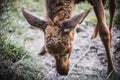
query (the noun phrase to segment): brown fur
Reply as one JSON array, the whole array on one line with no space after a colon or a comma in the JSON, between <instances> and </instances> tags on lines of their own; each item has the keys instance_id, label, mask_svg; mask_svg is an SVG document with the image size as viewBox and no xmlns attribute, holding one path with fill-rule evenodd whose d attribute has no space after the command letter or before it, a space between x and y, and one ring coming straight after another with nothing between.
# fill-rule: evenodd
<instances>
[{"instance_id":1,"label":"brown fur","mask_svg":"<svg viewBox=\"0 0 120 80\"><path fill-rule=\"evenodd\" d=\"M62 21L71 17L72 10L73 10L74 1L72 0L46 0L46 10L47 14L46 17L48 22L52 24L56 24L60 23ZM51 21L49 21L50 19ZM52 23L50 22L52 21Z\"/></svg>"},{"instance_id":2,"label":"brown fur","mask_svg":"<svg viewBox=\"0 0 120 80\"><path fill-rule=\"evenodd\" d=\"M23 8L22 10L23 14L27 20L30 24L39 28L43 30L45 37L45 44L42 50L41 54L45 54L47 52L54 56L54 57L56 61L56 70L57 70L59 74L63 75L67 75L69 70L69 59L71 52L72 46L72 42L74 38L74 29L77 23L82 23L78 21L83 21L83 20L89 12L90 10L87 11L81 14L79 14L75 16L71 17L72 12L74 5L80 2L87 1L91 4L94 8L95 13L98 20L97 25L94 31L92 38L96 37L98 33L98 31L100 36L106 51L108 62L108 73L115 72L115 69L113 65L110 50L110 48L112 36L112 32L113 18L115 10L115 1L113 0L109 0L110 4L109 2L110 18L110 28L108 29L106 22L106 20L104 12L104 6L103 6L106 0L46 0L46 21L41 20L34 16L26 10Z\"/></svg>"}]
</instances>

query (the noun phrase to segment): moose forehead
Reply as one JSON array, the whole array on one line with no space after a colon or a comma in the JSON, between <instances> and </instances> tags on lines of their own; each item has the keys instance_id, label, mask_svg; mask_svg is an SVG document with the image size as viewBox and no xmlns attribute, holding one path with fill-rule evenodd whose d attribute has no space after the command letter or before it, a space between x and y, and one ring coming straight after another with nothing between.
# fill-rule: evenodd
<instances>
[{"instance_id":1,"label":"moose forehead","mask_svg":"<svg viewBox=\"0 0 120 80\"><path fill-rule=\"evenodd\" d=\"M53 26L49 25L46 27L44 34L45 32L45 37L46 43L48 43L59 44L68 42L68 41L70 38L69 34L64 34L61 28L57 26Z\"/></svg>"},{"instance_id":2,"label":"moose forehead","mask_svg":"<svg viewBox=\"0 0 120 80\"><path fill-rule=\"evenodd\" d=\"M48 35L50 35L52 37L56 37L61 35L62 34L62 30L61 29L59 26L56 26L48 25L45 30L45 34Z\"/></svg>"}]
</instances>

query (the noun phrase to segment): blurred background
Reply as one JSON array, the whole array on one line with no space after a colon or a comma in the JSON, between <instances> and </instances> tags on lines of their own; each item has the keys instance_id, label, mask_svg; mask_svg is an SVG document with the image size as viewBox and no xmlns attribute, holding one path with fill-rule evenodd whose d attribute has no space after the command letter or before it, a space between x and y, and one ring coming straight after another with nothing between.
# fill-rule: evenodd
<instances>
[{"instance_id":1,"label":"blurred background","mask_svg":"<svg viewBox=\"0 0 120 80\"><path fill-rule=\"evenodd\" d=\"M37 53L41 50L37 48L39 48L42 47L43 43L43 33L39 30L32 27L27 23L21 12L21 7L23 6L29 10L30 11L44 19L45 15L45 0L0 0L0 80L39 80L44 79L45 75L42 74L45 72L41 72L44 67L44 61L42 61L40 57L37 56ZM93 28L94 28L95 25L97 20L95 15L93 11L91 11L91 12L81 25L82 27L90 25L89 26ZM116 14L114 20L114 28L119 30L120 28L120 0L116 0L117 4ZM82 12L92 6L86 2L85 3L77 4L74 8L74 13L72 14L77 14L81 12ZM109 26L109 17L108 4L108 0L107 1L105 7L105 8L107 23ZM120 48L120 47L118 44L117 47L118 51ZM120 36L119 34L118 39L120 42ZM54 62L52 58L53 64ZM78 31L80 30L78 29L77 29ZM45 58L44 56L43 59ZM31 47L32 46L34 47Z\"/></svg>"}]
</instances>

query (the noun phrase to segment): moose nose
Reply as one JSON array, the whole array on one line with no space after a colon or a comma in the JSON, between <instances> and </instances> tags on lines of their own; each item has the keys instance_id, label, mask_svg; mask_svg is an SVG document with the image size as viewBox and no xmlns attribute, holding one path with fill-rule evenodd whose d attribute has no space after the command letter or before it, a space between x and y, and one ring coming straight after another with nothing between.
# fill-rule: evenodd
<instances>
[{"instance_id":1,"label":"moose nose","mask_svg":"<svg viewBox=\"0 0 120 80\"><path fill-rule=\"evenodd\" d=\"M69 69L59 69L61 68L57 69L57 72L61 75L67 75L69 71Z\"/></svg>"}]
</instances>

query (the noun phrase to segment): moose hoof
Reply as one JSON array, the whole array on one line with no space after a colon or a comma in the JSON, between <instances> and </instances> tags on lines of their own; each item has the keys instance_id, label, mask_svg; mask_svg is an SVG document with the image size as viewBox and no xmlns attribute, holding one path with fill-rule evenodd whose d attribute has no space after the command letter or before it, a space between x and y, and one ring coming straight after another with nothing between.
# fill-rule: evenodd
<instances>
[{"instance_id":1,"label":"moose hoof","mask_svg":"<svg viewBox=\"0 0 120 80\"><path fill-rule=\"evenodd\" d=\"M91 37L91 41L92 40L97 37L93 34Z\"/></svg>"}]
</instances>

